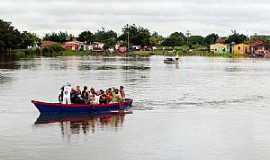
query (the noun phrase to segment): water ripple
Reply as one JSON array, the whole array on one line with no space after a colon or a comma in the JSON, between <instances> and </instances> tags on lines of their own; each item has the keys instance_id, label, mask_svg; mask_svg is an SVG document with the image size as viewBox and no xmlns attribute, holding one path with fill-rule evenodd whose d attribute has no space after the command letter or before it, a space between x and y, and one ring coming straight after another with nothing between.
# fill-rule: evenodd
<instances>
[{"instance_id":1,"label":"water ripple","mask_svg":"<svg viewBox=\"0 0 270 160\"><path fill-rule=\"evenodd\" d=\"M236 104L241 104L249 102L257 102L262 100L266 98L262 96L252 96L250 97L236 99L222 100L204 101L199 101L198 99L194 99L194 101L184 101L169 100L165 102L165 101L158 100L154 101L147 101L138 103L133 106L135 106L134 109L137 110L153 110L165 108L176 109L182 108L184 107L185 108L189 106L192 107L199 107L222 106Z\"/></svg>"}]
</instances>

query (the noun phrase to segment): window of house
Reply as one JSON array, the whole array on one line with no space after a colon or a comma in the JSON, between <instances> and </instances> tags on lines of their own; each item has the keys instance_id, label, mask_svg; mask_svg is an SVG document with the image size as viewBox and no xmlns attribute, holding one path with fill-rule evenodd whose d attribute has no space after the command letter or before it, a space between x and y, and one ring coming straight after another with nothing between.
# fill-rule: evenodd
<instances>
[{"instance_id":1,"label":"window of house","mask_svg":"<svg viewBox=\"0 0 270 160\"><path fill-rule=\"evenodd\" d=\"M238 49L239 50L242 48L239 46Z\"/></svg>"}]
</instances>

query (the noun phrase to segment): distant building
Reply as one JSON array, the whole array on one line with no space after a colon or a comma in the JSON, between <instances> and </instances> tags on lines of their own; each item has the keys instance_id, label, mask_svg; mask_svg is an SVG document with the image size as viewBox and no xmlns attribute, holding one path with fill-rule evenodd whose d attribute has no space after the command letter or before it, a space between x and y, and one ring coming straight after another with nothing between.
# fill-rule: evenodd
<instances>
[{"instance_id":1,"label":"distant building","mask_svg":"<svg viewBox=\"0 0 270 160\"><path fill-rule=\"evenodd\" d=\"M227 44L218 43L210 45L210 51L216 54L225 54L229 52L229 46Z\"/></svg>"},{"instance_id":2,"label":"distant building","mask_svg":"<svg viewBox=\"0 0 270 160\"><path fill-rule=\"evenodd\" d=\"M100 51L104 51L104 49L103 49L105 44L100 42L93 42L91 45L91 47L92 51L99 52Z\"/></svg>"},{"instance_id":3,"label":"distant building","mask_svg":"<svg viewBox=\"0 0 270 160\"><path fill-rule=\"evenodd\" d=\"M126 46L122 44L116 44L115 47L115 51L116 49L117 53L122 54L126 53L128 50Z\"/></svg>"},{"instance_id":4,"label":"distant building","mask_svg":"<svg viewBox=\"0 0 270 160\"><path fill-rule=\"evenodd\" d=\"M58 44L59 44L59 43L51 41L42 41L40 46L43 50L43 48L47 48L53 45Z\"/></svg>"},{"instance_id":5,"label":"distant building","mask_svg":"<svg viewBox=\"0 0 270 160\"><path fill-rule=\"evenodd\" d=\"M253 42L252 42L250 46L252 47L250 47L251 49L251 55L254 57L270 57L270 44L266 42L258 40Z\"/></svg>"},{"instance_id":6,"label":"distant building","mask_svg":"<svg viewBox=\"0 0 270 160\"><path fill-rule=\"evenodd\" d=\"M138 51L142 49L143 48L139 45L132 45L131 48L133 50Z\"/></svg>"},{"instance_id":7,"label":"distant building","mask_svg":"<svg viewBox=\"0 0 270 160\"><path fill-rule=\"evenodd\" d=\"M217 39L216 42L217 43L225 44L226 42L226 37L221 37Z\"/></svg>"},{"instance_id":8,"label":"distant building","mask_svg":"<svg viewBox=\"0 0 270 160\"><path fill-rule=\"evenodd\" d=\"M68 42L64 42L62 46L64 48L68 50L77 51L82 50L86 50L85 46L83 42L75 41L70 41Z\"/></svg>"},{"instance_id":9,"label":"distant building","mask_svg":"<svg viewBox=\"0 0 270 160\"><path fill-rule=\"evenodd\" d=\"M127 47L125 46L120 46L117 51L120 53L126 53L127 51Z\"/></svg>"},{"instance_id":10,"label":"distant building","mask_svg":"<svg viewBox=\"0 0 270 160\"><path fill-rule=\"evenodd\" d=\"M250 46L249 44L241 43L239 44L237 44L233 45L232 50L232 55L236 57L250 55Z\"/></svg>"},{"instance_id":11,"label":"distant building","mask_svg":"<svg viewBox=\"0 0 270 160\"><path fill-rule=\"evenodd\" d=\"M145 51L152 51L153 50L152 46L144 46L143 49Z\"/></svg>"}]
</instances>

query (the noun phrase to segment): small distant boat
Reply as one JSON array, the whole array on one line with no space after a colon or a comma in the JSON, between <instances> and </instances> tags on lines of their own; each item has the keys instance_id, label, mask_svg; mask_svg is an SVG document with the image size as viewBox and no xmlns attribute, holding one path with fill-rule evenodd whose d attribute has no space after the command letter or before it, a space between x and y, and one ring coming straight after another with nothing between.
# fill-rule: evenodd
<instances>
[{"instance_id":1,"label":"small distant boat","mask_svg":"<svg viewBox=\"0 0 270 160\"><path fill-rule=\"evenodd\" d=\"M116 112L122 110L127 110L131 108L133 100L131 99L126 99L122 102L120 102L105 104L89 104L91 105L85 104L70 104L52 103L44 102L33 100L32 101L32 102L36 107L39 111L41 113L89 113L93 114L108 113Z\"/></svg>"},{"instance_id":2,"label":"small distant boat","mask_svg":"<svg viewBox=\"0 0 270 160\"><path fill-rule=\"evenodd\" d=\"M166 58L164 61L165 64L174 64L178 63L179 59L180 58L174 58L176 59L172 58Z\"/></svg>"}]
</instances>

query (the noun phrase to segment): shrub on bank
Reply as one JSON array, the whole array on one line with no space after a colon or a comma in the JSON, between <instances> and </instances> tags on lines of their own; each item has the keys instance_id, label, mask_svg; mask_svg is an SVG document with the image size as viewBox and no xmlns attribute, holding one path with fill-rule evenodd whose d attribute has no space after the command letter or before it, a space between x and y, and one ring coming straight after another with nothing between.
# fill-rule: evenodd
<instances>
[{"instance_id":1,"label":"shrub on bank","mask_svg":"<svg viewBox=\"0 0 270 160\"><path fill-rule=\"evenodd\" d=\"M133 52L129 52L127 55L127 56L134 57L138 56L139 57L148 57L154 55L152 51L131 51Z\"/></svg>"},{"instance_id":2,"label":"shrub on bank","mask_svg":"<svg viewBox=\"0 0 270 160\"><path fill-rule=\"evenodd\" d=\"M70 50L67 50L63 51L62 57L63 56L81 56L90 55L91 52L89 51L76 51Z\"/></svg>"},{"instance_id":3,"label":"shrub on bank","mask_svg":"<svg viewBox=\"0 0 270 160\"><path fill-rule=\"evenodd\" d=\"M58 56L63 55L63 53L65 50L61 45L57 44L54 44L46 48L43 48L42 51L42 56L49 57Z\"/></svg>"}]
</instances>

